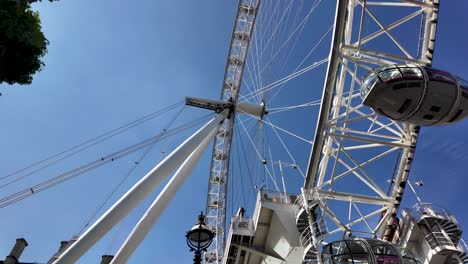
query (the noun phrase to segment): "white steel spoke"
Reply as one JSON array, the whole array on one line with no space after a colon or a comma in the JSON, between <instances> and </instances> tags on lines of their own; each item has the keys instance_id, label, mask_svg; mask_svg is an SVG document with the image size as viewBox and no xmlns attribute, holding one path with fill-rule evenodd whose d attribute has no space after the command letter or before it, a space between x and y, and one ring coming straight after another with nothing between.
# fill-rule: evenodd
<instances>
[{"instance_id":1,"label":"white steel spoke","mask_svg":"<svg viewBox=\"0 0 468 264\"><path fill-rule=\"evenodd\" d=\"M297 77L298 77L307 72L327 62L327 58L322 60L314 63L308 66L285 77L261 88L256 91L255 90L255 94L248 94L240 97L244 100L249 100L254 97L264 93L273 89Z\"/></svg>"},{"instance_id":2,"label":"white steel spoke","mask_svg":"<svg viewBox=\"0 0 468 264\"><path fill-rule=\"evenodd\" d=\"M281 51L284 47L301 28L304 24L305 25L310 17L322 0L316 0L314 4L311 8L309 12L304 18L301 22L294 30L280 47L279 47L277 52L272 55L270 59L266 64L267 65L269 65L276 57ZM261 74L264 72L265 68L264 68L260 71L260 75Z\"/></svg>"},{"instance_id":3,"label":"white steel spoke","mask_svg":"<svg viewBox=\"0 0 468 264\"><path fill-rule=\"evenodd\" d=\"M276 128L272 127L273 130L278 139L281 143L283 147L286 151L289 156L294 163L295 164L297 164L297 162L296 161L289 150L286 146L286 145L276 130ZM298 164L297 166L297 168L303 177L305 178L305 175L302 170L300 166Z\"/></svg>"},{"instance_id":4,"label":"white steel spoke","mask_svg":"<svg viewBox=\"0 0 468 264\"><path fill-rule=\"evenodd\" d=\"M256 145L252 139L245 126L242 120L240 118L239 120L240 122L242 127L244 130L245 134L249 140L249 141L254 149L259 159L259 160L263 160L264 158L261 154ZM272 173L271 173L266 164L265 163L264 168L271 180L274 184L276 189L276 191L280 192L280 190L275 179L277 178L275 177L273 177Z\"/></svg>"},{"instance_id":5,"label":"white steel spoke","mask_svg":"<svg viewBox=\"0 0 468 264\"><path fill-rule=\"evenodd\" d=\"M282 131L283 132L292 136L305 142L309 144L312 144L312 141L305 139L297 135L282 128L275 125L270 122L263 120L258 119L262 122L272 127Z\"/></svg>"}]
</instances>

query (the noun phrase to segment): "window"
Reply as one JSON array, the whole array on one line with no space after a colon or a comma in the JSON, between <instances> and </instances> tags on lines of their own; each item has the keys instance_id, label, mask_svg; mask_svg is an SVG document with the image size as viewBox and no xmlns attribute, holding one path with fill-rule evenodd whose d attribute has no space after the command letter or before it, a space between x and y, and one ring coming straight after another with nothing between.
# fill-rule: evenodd
<instances>
[{"instance_id":1,"label":"window","mask_svg":"<svg viewBox=\"0 0 468 264\"><path fill-rule=\"evenodd\" d=\"M400 264L400 261L398 256L384 255L377 255L376 254L375 259L376 264Z\"/></svg>"},{"instance_id":2,"label":"window","mask_svg":"<svg viewBox=\"0 0 468 264\"><path fill-rule=\"evenodd\" d=\"M400 67L400 70L403 75L403 77L407 78L416 79L422 79L423 77L421 70L417 67L415 66L413 67Z\"/></svg>"},{"instance_id":3,"label":"window","mask_svg":"<svg viewBox=\"0 0 468 264\"><path fill-rule=\"evenodd\" d=\"M372 71L371 70L364 78L361 88L361 97L364 98L366 97L369 91L373 88L376 83L378 79L376 73Z\"/></svg>"},{"instance_id":4,"label":"window","mask_svg":"<svg viewBox=\"0 0 468 264\"><path fill-rule=\"evenodd\" d=\"M333 264L333 261L331 256L326 254L322 255L322 258L323 264Z\"/></svg>"},{"instance_id":5,"label":"window","mask_svg":"<svg viewBox=\"0 0 468 264\"><path fill-rule=\"evenodd\" d=\"M376 254L381 254L398 256L398 253L394 247L387 243L382 241L374 240L370 240L366 241L368 242L372 249L375 255Z\"/></svg>"},{"instance_id":6,"label":"window","mask_svg":"<svg viewBox=\"0 0 468 264\"><path fill-rule=\"evenodd\" d=\"M354 241L352 240L347 241L347 242L349 249L353 255L358 254L368 254L366 247L363 242L358 240Z\"/></svg>"},{"instance_id":7,"label":"window","mask_svg":"<svg viewBox=\"0 0 468 264\"><path fill-rule=\"evenodd\" d=\"M369 255L365 254L354 254L352 255L354 263L355 264L367 264L371 263L369 257Z\"/></svg>"},{"instance_id":8,"label":"window","mask_svg":"<svg viewBox=\"0 0 468 264\"><path fill-rule=\"evenodd\" d=\"M403 260L403 264L421 264L421 262L408 250L404 248L401 248L400 251Z\"/></svg>"},{"instance_id":9,"label":"window","mask_svg":"<svg viewBox=\"0 0 468 264\"><path fill-rule=\"evenodd\" d=\"M338 256L335 256L333 257L335 264L353 264L353 257L352 259L351 255L342 255Z\"/></svg>"},{"instance_id":10,"label":"window","mask_svg":"<svg viewBox=\"0 0 468 264\"><path fill-rule=\"evenodd\" d=\"M378 264L401 264L398 254L397 250L391 245L385 242L374 240L367 240L375 256L375 262Z\"/></svg>"},{"instance_id":11,"label":"window","mask_svg":"<svg viewBox=\"0 0 468 264\"><path fill-rule=\"evenodd\" d=\"M392 69L389 69L379 72L379 76L382 81L386 82L397 78L401 78L402 77L400 72L397 67Z\"/></svg>"},{"instance_id":12,"label":"window","mask_svg":"<svg viewBox=\"0 0 468 264\"><path fill-rule=\"evenodd\" d=\"M337 241L332 244L332 254L335 255L340 255L349 253L349 250L345 241Z\"/></svg>"}]
</instances>

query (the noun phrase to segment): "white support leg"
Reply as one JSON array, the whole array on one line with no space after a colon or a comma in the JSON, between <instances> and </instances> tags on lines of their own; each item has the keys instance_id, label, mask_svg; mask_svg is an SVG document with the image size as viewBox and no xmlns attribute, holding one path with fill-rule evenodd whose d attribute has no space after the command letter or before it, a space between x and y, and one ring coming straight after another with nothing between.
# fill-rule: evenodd
<instances>
[{"instance_id":1,"label":"white support leg","mask_svg":"<svg viewBox=\"0 0 468 264\"><path fill-rule=\"evenodd\" d=\"M53 263L56 264L65 264L74 263L120 221L139 205L142 201L150 195L158 185L194 151L212 132L217 130L220 123L222 123L227 116L228 110L224 110L180 145L170 154L139 181L124 195L102 216L69 248Z\"/></svg>"},{"instance_id":2,"label":"white support leg","mask_svg":"<svg viewBox=\"0 0 468 264\"><path fill-rule=\"evenodd\" d=\"M127 263L129 258L141 243L159 218L162 213L171 201L180 188L184 183L211 141L212 141L216 131L215 129L201 144L185 161L177 171L148 209L122 245L111 262L111 264L123 264Z\"/></svg>"}]
</instances>

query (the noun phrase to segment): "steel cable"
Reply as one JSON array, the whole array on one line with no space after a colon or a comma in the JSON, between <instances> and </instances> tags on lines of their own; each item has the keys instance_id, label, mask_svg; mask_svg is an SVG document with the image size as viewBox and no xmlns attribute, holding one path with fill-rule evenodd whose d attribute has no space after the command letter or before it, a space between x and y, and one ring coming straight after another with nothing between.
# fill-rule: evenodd
<instances>
[{"instance_id":1,"label":"steel cable","mask_svg":"<svg viewBox=\"0 0 468 264\"><path fill-rule=\"evenodd\" d=\"M46 180L17 192L4 197L0 199L0 208L2 208L17 202L69 180L109 163L135 152L162 139L175 135L198 124L202 121L209 118L213 115L211 113L196 120L180 126L170 131L165 131L165 134L160 133L152 137L130 146L103 157L59 175Z\"/></svg>"}]
</instances>

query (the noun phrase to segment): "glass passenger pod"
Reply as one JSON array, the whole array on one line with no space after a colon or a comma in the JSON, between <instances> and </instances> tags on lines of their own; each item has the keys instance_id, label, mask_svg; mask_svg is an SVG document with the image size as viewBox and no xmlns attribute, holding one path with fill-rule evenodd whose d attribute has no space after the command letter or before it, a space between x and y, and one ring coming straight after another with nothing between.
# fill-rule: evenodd
<instances>
[{"instance_id":1,"label":"glass passenger pod","mask_svg":"<svg viewBox=\"0 0 468 264\"><path fill-rule=\"evenodd\" d=\"M424 125L447 124L461 120L468 114L468 82L447 72L429 67L421 67L411 64L404 65L389 65L374 69L364 76L361 87L361 96L363 99L363 104L370 107L380 114L388 117L394 120L404 121L418 125Z\"/></svg>"},{"instance_id":2,"label":"glass passenger pod","mask_svg":"<svg viewBox=\"0 0 468 264\"><path fill-rule=\"evenodd\" d=\"M356 263L363 264L421 264L420 260L416 258L413 254L406 249L401 249L385 241L369 239L356 239L352 240L345 240L332 242L324 246L322 252L322 264L352 264Z\"/></svg>"}]
</instances>

